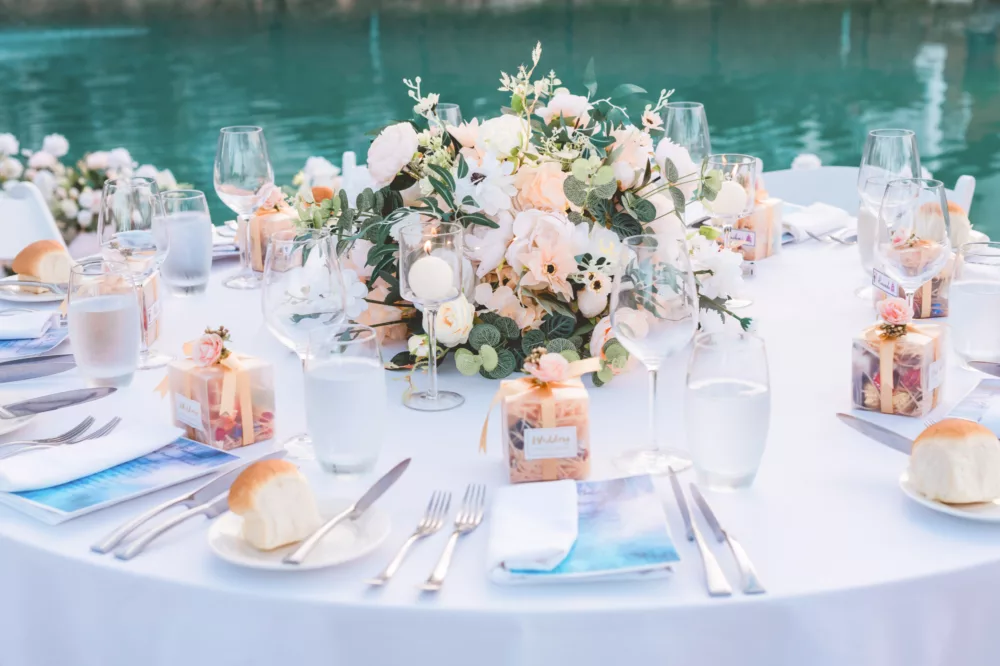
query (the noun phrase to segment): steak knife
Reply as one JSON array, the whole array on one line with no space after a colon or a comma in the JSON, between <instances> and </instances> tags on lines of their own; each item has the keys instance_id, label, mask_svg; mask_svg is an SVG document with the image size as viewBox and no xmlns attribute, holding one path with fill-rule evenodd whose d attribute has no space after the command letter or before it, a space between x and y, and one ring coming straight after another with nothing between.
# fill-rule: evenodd
<instances>
[{"instance_id":1,"label":"steak knife","mask_svg":"<svg viewBox=\"0 0 1000 666\"><path fill-rule=\"evenodd\" d=\"M836 415L842 422L868 437L893 449L909 455L913 445L913 440L886 428L849 414L839 413Z\"/></svg>"},{"instance_id":2,"label":"steak knife","mask_svg":"<svg viewBox=\"0 0 1000 666\"><path fill-rule=\"evenodd\" d=\"M1000 377L1000 363L980 361L969 361L969 365L975 369L994 376Z\"/></svg>"},{"instance_id":3,"label":"steak knife","mask_svg":"<svg viewBox=\"0 0 1000 666\"><path fill-rule=\"evenodd\" d=\"M0 362L0 383L12 382L38 378L60 373L73 369L76 365L73 354L58 354L60 355L37 356Z\"/></svg>"},{"instance_id":4,"label":"steak knife","mask_svg":"<svg viewBox=\"0 0 1000 666\"><path fill-rule=\"evenodd\" d=\"M714 512L696 485L693 483L689 484L692 497L719 543L727 543L740 571L743 594L758 594L766 592L749 557L739 542L722 527Z\"/></svg>"}]
</instances>

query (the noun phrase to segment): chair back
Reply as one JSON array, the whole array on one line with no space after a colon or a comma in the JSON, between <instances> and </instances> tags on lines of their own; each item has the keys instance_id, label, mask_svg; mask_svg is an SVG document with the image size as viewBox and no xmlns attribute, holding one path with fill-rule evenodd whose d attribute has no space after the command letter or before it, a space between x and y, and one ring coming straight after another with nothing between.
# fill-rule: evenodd
<instances>
[{"instance_id":1,"label":"chair back","mask_svg":"<svg viewBox=\"0 0 1000 666\"><path fill-rule=\"evenodd\" d=\"M32 182L19 182L0 193L0 260L11 260L25 247L35 241L48 239L57 240L65 246L62 236L43 196L37 187Z\"/></svg>"}]
</instances>

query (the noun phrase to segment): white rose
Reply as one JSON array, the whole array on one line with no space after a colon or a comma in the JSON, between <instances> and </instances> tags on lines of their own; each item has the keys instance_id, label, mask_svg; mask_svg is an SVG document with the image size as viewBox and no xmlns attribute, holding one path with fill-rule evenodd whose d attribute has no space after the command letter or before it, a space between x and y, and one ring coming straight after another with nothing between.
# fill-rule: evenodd
<instances>
[{"instance_id":1,"label":"white rose","mask_svg":"<svg viewBox=\"0 0 1000 666\"><path fill-rule=\"evenodd\" d=\"M661 170L661 173L665 173L665 160L669 158L676 168L681 179L686 180L700 171L700 166L693 161L688 150L665 137L656 145L655 158ZM690 179L690 182L677 186L684 194L686 200L690 200L693 196L698 184L696 179Z\"/></svg>"},{"instance_id":2,"label":"white rose","mask_svg":"<svg viewBox=\"0 0 1000 666\"><path fill-rule=\"evenodd\" d=\"M635 127L624 127L612 131L612 136L616 141L609 150L613 151L617 150L617 156L613 165L613 169L622 189L627 189L637 184L643 173L652 155L652 144L651 137L646 133Z\"/></svg>"},{"instance_id":3,"label":"white rose","mask_svg":"<svg viewBox=\"0 0 1000 666\"><path fill-rule=\"evenodd\" d=\"M593 107L586 97L571 94L567 91L563 90L556 93L549 101L547 105L536 110L536 115L540 116L547 125L555 118L562 117L579 119L585 124L589 118L588 111Z\"/></svg>"},{"instance_id":4,"label":"white rose","mask_svg":"<svg viewBox=\"0 0 1000 666\"><path fill-rule=\"evenodd\" d=\"M34 153L29 157L28 166L33 169L53 169L58 162L57 158L53 155L44 151L39 151Z\"/></svg>"},{"instance_id":5,"label":"white rose","mask_svg":"<svg viewBox=\"0 0 1000 666\"><path fill-rule=\"evenodd\" d=\"M429 341L427 335L413 335L408 340L407 347L410 354L418 358L424 358L429 356Z\"/></svg>"},{"instance_id":6,"label":"white rose","mask_svg":"<svg viewBox=\"0 0 1000 666\"><path fill-rule=\"evenodd\" d=\"M81 209L77 215L77 222L81 228L87 228L91 224L93 217L93 211L86 209Z\"/></svg>"},{"instance_id":7,"label":"white rose","mask_svg":"<svg viewBox=\"0 0 1000 666\"><path fill-rule=\"evenodd\" d=\"M109 168L110 157L110 153L106 151L98 151L86 155L85 161L86 167L90 170L103 170Z\"/></svg>"},{"instance_id":8,"label":"white rose","mask_svg":"<svg viewBox=\"0 0 1000 666\"><path fill-rule=\"evenodd\" d=\"M20 148L19 143L15 136L9 133L0 134L0 155L5 155L9 156L17 154Z\"/></svg>"},{"instance_id":9,"label":"white rose","mask_svg":"<svg viewBox=\"0 0 1000 666\"><path fill-rule=\"evenodd\" d=\"M66 218L75 218L79 212L79 208L76 202L71 199L64 199L61 204L61 209Z\"/></svg>"},{"instance_id":10,"label":"white rose","mask_svg":"<svg viewBox=\"0 0 1000 666\"><path fill-rule=\"evenodd\" d=\"M418 149L418 141L417 134L412 125L407 122L392 125L384 129L372 143L368 151L367 168L375 184L373 189L379 189L391 183L396 176L411 160Z\"/></svg>"},{"instance_id":11,"label":"white rose","mask_svg":"<svg viewBox=\"0 0 1000 666\"><path fill-rule=\"evenodd\" d=\"M19 178L23 172L23 167L19 161L10 157L5 157L0 160L0 179L9 180L15 180ZM0 154L4 153L3 152L2 148L0 148Z\"/></svg>"},{"instance_id":12,"label":"white rose","mask_svg":"<svg viewBox=\"0 0 1000 666\"><path fill-rule=\"evenodd\" d=\"M63 157L68 153L69 147L68 141L63 135L57 134L51 134L44 137L42 145L42 151L49 153L57 157Z\"/></svg>"},{"instance_id":13,"label":"white rose","mask_svg":"<svg viewBox=\"0 0 1000 666\"><path fill-rule=\"evenodd\" d=\"M486 120L480 125L476 139L476 149L484 153L493 151L498 155L504 157L511 155L515 150L524 148L530 133L528 124L519 116L509 115L502 115Z\"/></svg>"},{"instance_id":14,"label":"white rose","mask_svg":"<svg viewBox=\"0 0 1000 666\"><path fill-rule=\"evenodd\" d=\"M111 150L108 154L108 162L107 167L118 171L131 170L133 166L133 161L132 157L127 149L121 147Z\"/></svg>"},{"instance_id":15,"label":"white rose","mask_svg":"<svg viewBox=\"0 0 1000 666\"><path fill-rule=\"evenodd\" d=\"M458 298L443 304L436 315L435 323L437 342L446 347L453 347L466 342L473 325L474 311L474 306L469 302L464 294L460 294ZM424 311L424 330L428 329L427 312Z\"/></svg>"},{"instance_id":16,"label":"white rose","mask_svg":"<svg viewBox=\"0 0 1000 666\"><path fill-rule=\"evenodd\" d=\"M40 191L46 201L50 201L52 199L56 185L55 178L51 172L46 170L38 170L32 174L31 180Z\"/></svg>"},{"instance_id":17,"label":"white rose","mask_svg":"<svg viewBox=\"0 0 1000 666\"><path fill-rule=\"evenodd\" d=\"M156 180L159 172L155 166L150 164L146 164L138 167L134 172L134 176L138 177L149 178Z\"/></svg>"},{"instance_id":18,"label":"white rose","mask_svg":"<svg viewBox=\"0 0 1000 666\"><path fill-rule=\"evenodd\" d=\"M94 190L90 188L84 188L79 194L77 200L80 207L84 209L94 209L100 201L100 192Z\"/></svg>"}]
</instances>

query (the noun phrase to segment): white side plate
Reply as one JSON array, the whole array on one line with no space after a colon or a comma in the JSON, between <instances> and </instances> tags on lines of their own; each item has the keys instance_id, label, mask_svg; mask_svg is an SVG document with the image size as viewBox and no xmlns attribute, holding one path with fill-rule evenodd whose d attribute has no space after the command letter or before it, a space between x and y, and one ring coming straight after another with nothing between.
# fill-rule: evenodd
<instances>
[{"instance_id":1,"label":"white side plate","mask_svg":"<svg viewBox=\"0 0 1000 666\"><path fill-rule=\"evenodd\" d=\"M947 504L930 499L921 494L911 485L906 471L900 476L899 483L900 487L906 495L918 503L935 511L969 520L984 522L1000 523L1000 499L994 501L969 504Z\"/></svg>"},{"instance_id":2,"label":"white side plate","mask_svg":"<svg viewBox=\"0 0 1000 666\"><path fill-rule=\"evenodd\" d=\"M60 302L65 298L65 295L60 295L50 291L45 291L41 293L31 293L23 289L11 287L4 287L0 289L0 300L29 303ZM12 275L2 279L0 279L0 283L18 283L19 281L16 275Z\"/></svg>"},{"instance_id":3,"label":"white side plate","mask_svg":"<svg viewBox=\"0 0 1000 666\"><path fill-rule=\"evenodd\" d=\"M241 536L243 518L231 512L224 513L213 522L208 533L208 543L211 550L222 559L239 566L251 568L278 571L290 571L313 570L337 565L362 557L377 548L387 537L392 526L388 514L375 507L370 507L357 521L346 521L333 529L315 548L301 565L286 565L281 560L294 550L297 543L270 551L260 551L248 544ZM349 506L352 501L345 499L321 501L321 515L325 521Z\"/></svg>"}]
</instances>

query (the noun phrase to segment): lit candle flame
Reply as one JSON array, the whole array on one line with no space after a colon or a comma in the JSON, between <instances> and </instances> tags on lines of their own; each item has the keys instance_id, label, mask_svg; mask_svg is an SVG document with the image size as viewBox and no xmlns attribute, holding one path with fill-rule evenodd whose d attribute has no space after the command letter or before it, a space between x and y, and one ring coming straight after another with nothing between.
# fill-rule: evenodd
<instances>
[{"instance_id":1,"label":"lit candle flame","mask_svg":"<svg viewBox=\"0 0 1000 666\"><path fill-rule=\"evenodd\" d=\"M425 242L424 246L424 250L426 254L430 254L431 252L431 241L429 240Z\"/></svg>"}]
</instances>

